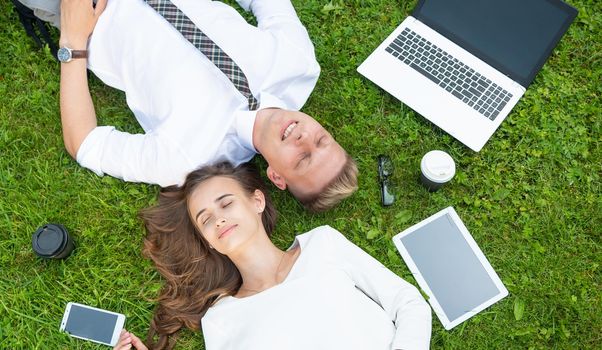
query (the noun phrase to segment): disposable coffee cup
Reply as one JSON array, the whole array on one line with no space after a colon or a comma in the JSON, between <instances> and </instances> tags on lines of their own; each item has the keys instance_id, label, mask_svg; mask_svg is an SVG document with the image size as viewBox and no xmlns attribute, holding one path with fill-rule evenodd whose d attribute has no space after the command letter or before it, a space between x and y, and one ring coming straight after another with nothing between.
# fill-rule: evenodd
<instances>
[{"instance_id":1,"label":"disposable coffee cup","mask_svg":"<svg viewBox=\"0 0 602 350\"><path fill-rule=\"evenodd\" d=\"M32 236L32 246L35 253L42 258L53 259L61 259L66 257L74 250L74 244L73 240L64 226L59 224L47 224L38 228Z\"/></svg>"},{"instance_id":2,"label":"disposable coffee cup","mask_svg":"<svg viewBox=\"0 0 602 350\"><path fill-rule=\"evenodd\" d=\"M445 152L438 150L433 150L424 155L421 161L421 183L431 192L437 191L439 188L452 179L455 174L455 163L451 156Z\"/></svg>"}]
</instances>

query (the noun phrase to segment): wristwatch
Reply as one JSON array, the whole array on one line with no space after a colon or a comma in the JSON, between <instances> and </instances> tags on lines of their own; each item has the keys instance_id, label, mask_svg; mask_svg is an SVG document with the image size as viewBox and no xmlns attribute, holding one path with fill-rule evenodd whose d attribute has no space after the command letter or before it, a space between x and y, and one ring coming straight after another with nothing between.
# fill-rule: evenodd
<instances>
[{"instance_id":1,"label":"wristwatch","mask_svg":"<svg viewBox=\"0 0 602 350\"><path fill-rule=\"evenodd\" d=\"M60 63L65 63L69 62L73 59L83 58L87 58L88 55L87 50L73 50L67 47L61 47L57 52L57 57Z\"/></svg>"}]
</instances>

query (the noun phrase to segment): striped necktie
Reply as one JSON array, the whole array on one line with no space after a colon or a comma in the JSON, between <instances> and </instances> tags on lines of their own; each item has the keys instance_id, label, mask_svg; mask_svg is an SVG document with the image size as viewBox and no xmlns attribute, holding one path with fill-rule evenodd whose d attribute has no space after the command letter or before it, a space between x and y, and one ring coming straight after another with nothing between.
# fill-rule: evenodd
<instances>
[{"instance_id":1,"label":"striped necktie","mask_svg":"<svg viewBox=\"0 0 602 350\"><path fill-rule=\"evenodd\" d=\"M259 104L257 100L251 93L246 76L234 61L218 46L208 37L180 10L169 0L145 0L145 2L155 10L169 22L192 44L198 49L216 66L224 73L239 91L248 101L249 111L257 110Z\"/></svg>"}]
</instances>

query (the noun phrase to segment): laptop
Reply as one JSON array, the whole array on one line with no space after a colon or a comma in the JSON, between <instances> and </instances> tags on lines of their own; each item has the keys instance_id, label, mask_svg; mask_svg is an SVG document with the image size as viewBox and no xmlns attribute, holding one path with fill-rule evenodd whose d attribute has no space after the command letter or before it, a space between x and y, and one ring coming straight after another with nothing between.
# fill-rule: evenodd
<instances>
[{"instance_id":1,"label":"laptop","mask_svg":"<svg viewBox=\"0 0 602 350\"><path fill-rule=\"evenodd\" d=\"M358 68L358 72L394 96L474 151L479 152L525 92L577 14L576 9L559 0L420 0L412 15L405 19Z\"/></svg>"}]
</instances>

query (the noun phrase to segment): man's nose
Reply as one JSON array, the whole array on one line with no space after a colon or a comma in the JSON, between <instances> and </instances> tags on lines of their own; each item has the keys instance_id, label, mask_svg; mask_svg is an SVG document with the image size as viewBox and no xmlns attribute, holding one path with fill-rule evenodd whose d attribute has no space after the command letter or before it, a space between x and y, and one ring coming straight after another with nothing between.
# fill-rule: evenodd
<instances>
[{"instance_id":1,"label":"man's nose","mask_svg":"<svg viewBox=\"0 0 602 350\"><path fill-rule=\"evenodd\" d=\"M297 144L301 144L305 142L308 138L308 134L307 131L302 131L297 134L296 141Z\"/></svg>"}]
</instances>

